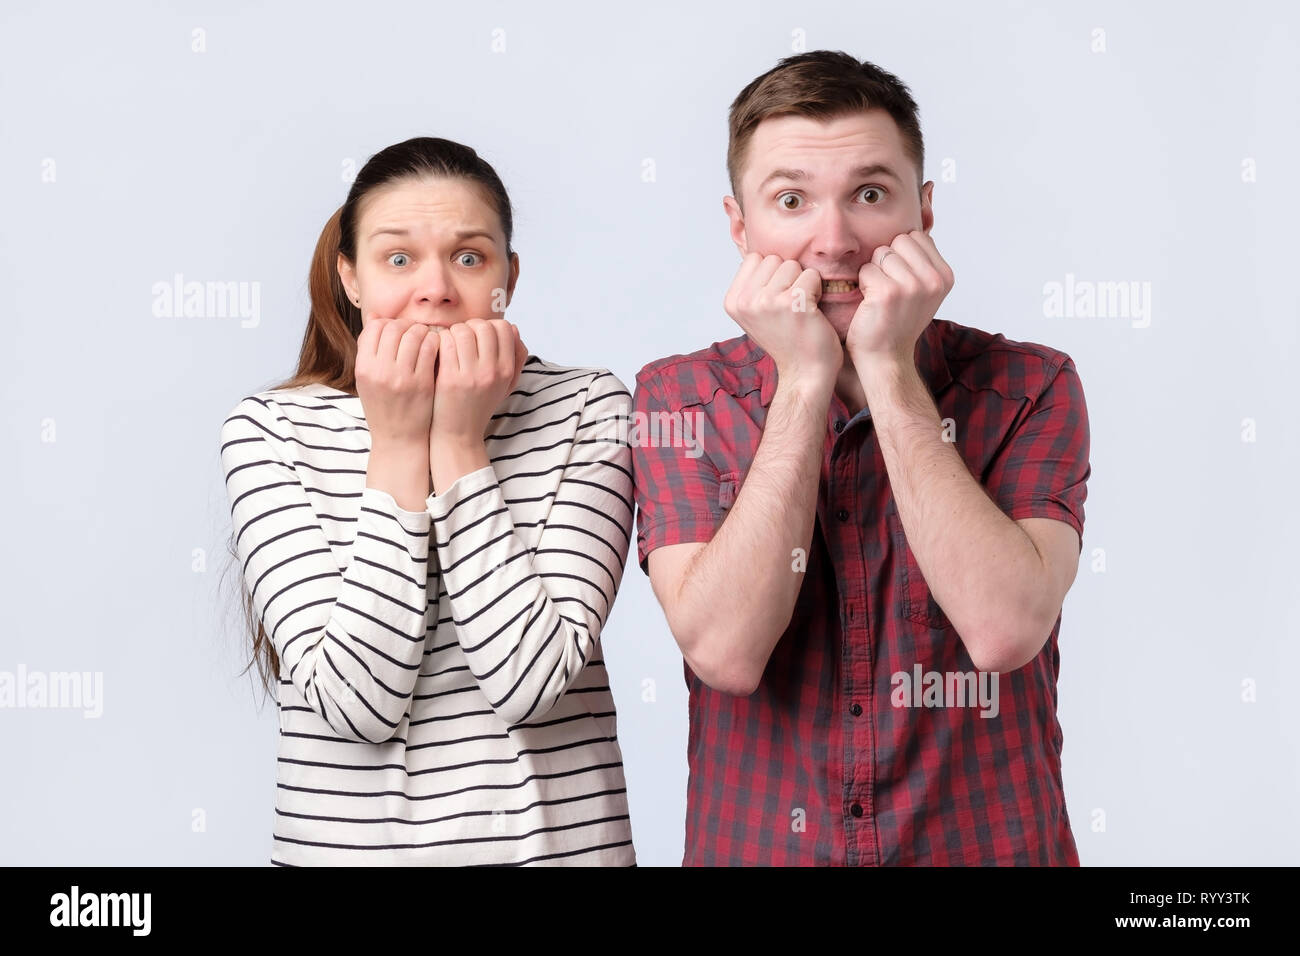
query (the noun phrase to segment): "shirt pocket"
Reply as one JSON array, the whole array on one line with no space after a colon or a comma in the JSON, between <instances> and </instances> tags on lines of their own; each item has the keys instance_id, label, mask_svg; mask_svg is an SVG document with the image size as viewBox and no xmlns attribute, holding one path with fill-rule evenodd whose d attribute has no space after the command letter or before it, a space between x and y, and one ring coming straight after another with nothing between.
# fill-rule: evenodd
<instances>
[{"instance_id":1,"label":"shirt pocket","mask_svg":"<svg viewBox=\"0 0 1300 956\"><path fill-rule=\"evenodd\" d=\"M922 624L933 629L946 629L952 626L943 610L934 599L913 552L908 544L902 523L895 507L891 504L886 516L892 546L895 557L894 585L899 598L902 617L909 621Z\"/></svg>"},{"instance_id":2,"label":"shirt pocket","mask_svg":"<svg viewBox=\"0 0 1300 956\"><path fill-rule=\"evenodd\" d=\"M740 471L729 471L720 474L719 479L717 504L722 511L728 511L737 497L740 483Z\"/></svg>"}]
</instances>

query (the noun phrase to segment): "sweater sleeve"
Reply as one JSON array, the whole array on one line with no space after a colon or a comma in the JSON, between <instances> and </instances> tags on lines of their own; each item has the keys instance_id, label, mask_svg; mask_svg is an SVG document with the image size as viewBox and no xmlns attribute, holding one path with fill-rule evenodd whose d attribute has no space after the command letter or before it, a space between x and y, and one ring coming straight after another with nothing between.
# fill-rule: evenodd
<instances>
[{"instance_id":1,"label":"sweater sleeve","mask_svg":"<svg viewBox=\"0 0 1300 956\"><path fill-rule=\"evenodd\" d=\"M547 521L531 554L515 531L505 498L492 465L461 476L442 493L427 498L439 570L448 595L455 632L474 677L498 714L511 725L543 716L564 696L595 651L621 581L633 522L631 456L626 437L630 396L620 379L603 369L589 384L574 440Z\"/></svg>"},{"instance_id":2,"label":"sweater sleeve","mask_svg":"<svg viewBox=\"0 0 1300 956\"><path fill-rule=\"evenodd\" d=\"M257 613L279 657L281 680L286 674L311 708L340 735L354 741L377 743L390 739L407 711L423 659L427 612L429 513L402 510L388 492L363 486L355 534L342 568L303 487L293 442L276 433L274 407L253 396L242 401L224 422L221 432L221 461L231 506L236 554Z\"/></svg>"}]
</instances>

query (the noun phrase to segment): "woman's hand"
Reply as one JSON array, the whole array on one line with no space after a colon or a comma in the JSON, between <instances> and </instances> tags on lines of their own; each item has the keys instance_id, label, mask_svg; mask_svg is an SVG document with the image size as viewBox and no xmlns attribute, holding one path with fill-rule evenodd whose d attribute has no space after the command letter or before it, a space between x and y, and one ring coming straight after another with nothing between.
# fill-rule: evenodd
<instances>
[{"instance_id":1,"label":"woman's hand","mask_svg":"<svg viewBox=\"0 0 1300 956\"><path fill-rule=\"evenodd\" d=\"M516 326L503 319L472 318L447 328L439 328L439 365L436 382L436 393L430 430L431 445L448 444L466 446L482 442L488 430L492 416L518 381L527 353Z\"/></svg>"},{"instance_id":2,"label":"woman's hand","mask_svg":"<svg viewBox=\"0 0 1300 956\"><path fill-rule=\"evenodd\" d=\"M493 415L517 383L528 354L516 326L502 319L487 320L474 318L439 331L440 343L434 412L428 437L430 472L435 494L441 494L460 477L491 465L484 441Z\"/></svg>"},{"instance_id":3,"label":"woman's hand","mask_svg":"<svg viewBox=\"0 0 1300 956\"><path fill-rule=\"evenodd\" d=\"M436 387L435 370L440 338L431 327L411 320L371 318L358 336L355 366L356 388L371 437L371 447L367 462L366 486L388 492L400 508L409 511L421 511L431 486L427 439Z\"/></svg>"},{"instance_id":4,"label":"woman's hand","mask_svg":"<svg viewBox=\"0 0 1300 956\"><path fill-rule=\"evenodd\" d=\"M433 327L407 319L374 319L367 323L358 337L355 370L356 385L372 440L395 444L421 443L431 424L436 385L435 369L441 339Z\"/></svg>"}]
</instances>

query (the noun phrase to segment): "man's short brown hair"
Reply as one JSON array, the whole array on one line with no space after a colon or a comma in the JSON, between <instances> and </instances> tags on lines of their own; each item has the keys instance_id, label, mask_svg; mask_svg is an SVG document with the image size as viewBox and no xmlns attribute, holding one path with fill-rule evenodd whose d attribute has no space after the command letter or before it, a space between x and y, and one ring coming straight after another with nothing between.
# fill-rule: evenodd
<instances>
[{"instance_id":1,"label":"man's short brown hair","mask_svg":"<svg viewBox=\"0 0 1300 956\"><path fill-rule=\"evenodd\" d=\"M867 109L883 109L892 117L901 132L905 153L916 169L918 190L923 181L924 148L917 107L907 86L894 75L866 61L859 61L843 51L818 50L784 58L772 69L750 82L730 105L729 119L728 172L733 195L740 202L739 184L748 146L756 128L765 118L799 114L822 122Z\"/></svg>"}]
</instances>

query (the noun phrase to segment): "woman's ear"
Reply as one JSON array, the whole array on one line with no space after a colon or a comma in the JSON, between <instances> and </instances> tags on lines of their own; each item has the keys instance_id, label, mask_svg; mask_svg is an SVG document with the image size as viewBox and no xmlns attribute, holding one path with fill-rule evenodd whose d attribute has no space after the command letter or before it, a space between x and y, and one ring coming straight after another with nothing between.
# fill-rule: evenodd
<instances>
[{"instance_id":1,"label":"woman's ear","mask_svg":"<svg viewBox=\"0 0 1300 956\"><path fill-rule=\"evenodd\" d=\"M358 303L359 295L356 285L355 268L340 251L337 258L336 267L345 292L354 303Z\"/></svg>"},{"instance_id":2,"label":"woman's ear","mask_svg":"<svg viewBox=\"0 0 1300 956\"><path fill-rule=\"evenodd\" d=\"M517 253L511 253L510 262L509 273L506 290L506 305L508 306L513 296L513 293L518 279L520 268L519 257Z\"/></svg>"}]
</instances>

